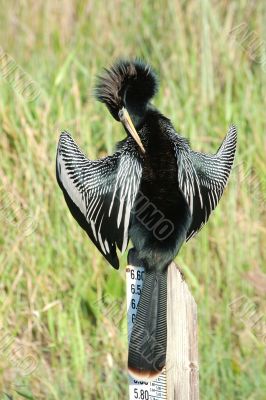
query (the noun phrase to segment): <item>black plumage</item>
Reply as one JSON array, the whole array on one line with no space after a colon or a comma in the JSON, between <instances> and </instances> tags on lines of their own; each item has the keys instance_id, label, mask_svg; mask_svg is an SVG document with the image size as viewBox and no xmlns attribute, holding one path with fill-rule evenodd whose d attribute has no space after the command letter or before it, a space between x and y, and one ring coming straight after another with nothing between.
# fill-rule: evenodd
<instances>
[{"instance_id":1,"label":"black plumage","mask_svg":"<svg viewBox=\"0 0 266 400\"><path fill-rule=\"evenodd\" d=\"M236 128L232 126L215 156L192 151L187 140L177 134L170 120L161 114L150 102L158 87L158 81L150 66L138 60L123 60L118 62L99 77L95 92L97 99L106 105L114 118L124 125L127 135L126 139L119 143L114 154L103 159L91 161L83 154L68 133L63 132L59 141L57 155L57 179L72 214L100 251L116 269L119 265L116 248L125 251L130 237L137 255L146 270L146 274L137 314L130 340L128 364L131 374L142 379L154 377L165 365L167 331L166 317L167 267L177 254L182 244L201 229L220 200L228 179L234 158L236 146Z\"/></svg>"}]
</instances>

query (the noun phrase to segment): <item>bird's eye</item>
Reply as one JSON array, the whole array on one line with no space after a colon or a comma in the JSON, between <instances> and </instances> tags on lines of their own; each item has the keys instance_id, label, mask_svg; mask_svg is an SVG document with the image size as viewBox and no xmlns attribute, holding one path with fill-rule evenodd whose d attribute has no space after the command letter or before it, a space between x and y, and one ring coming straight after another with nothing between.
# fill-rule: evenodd
<instances>
[{"instance_id":1,"label":"bird's eye","mask_svg":"<svg viewBox=\"0 0 266 400\"><path fill-rule=\"evenodd\" d=\"M123 108L119 110L118 115L119 119L121 120L122 119L124 114L123 109Z\"/></svg>"}]
</instances>

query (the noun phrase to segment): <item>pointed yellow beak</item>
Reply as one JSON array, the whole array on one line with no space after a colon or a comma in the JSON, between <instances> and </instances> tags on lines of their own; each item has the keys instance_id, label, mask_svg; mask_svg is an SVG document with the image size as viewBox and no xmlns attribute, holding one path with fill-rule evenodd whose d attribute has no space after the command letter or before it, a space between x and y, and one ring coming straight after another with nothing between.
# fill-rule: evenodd
<instances>
[{"instance_id":1,"label":"pointed yellow beak","mask_svg":"<svg viewBox=\"0 0 266 400\"><path fill-rule=\"evenodd\" d=\"M145 150L142 143L140 138L135 128L128 112L126 108L124 106L119 112L119 118L121 122L127 130L132 136L140 148L143 153L145 153Z\"/></svg>"}]
</instances>

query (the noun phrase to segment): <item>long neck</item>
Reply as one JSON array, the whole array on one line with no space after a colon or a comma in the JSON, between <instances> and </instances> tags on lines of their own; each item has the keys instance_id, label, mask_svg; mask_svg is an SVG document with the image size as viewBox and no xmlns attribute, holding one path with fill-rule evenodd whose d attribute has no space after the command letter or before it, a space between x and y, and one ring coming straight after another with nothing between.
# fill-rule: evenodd
<instances>
[{"instance_id":1,"label":"long neck","mask_svg":"<svg viewBox=\"0 0 266 400\"><path fill-rule=\"evenodd\" d=\"M133 123L136 129L139 130L143 125L145 121L147 111L148 107L148 103L147 101L143 102L139 98L135 96L134 92L130 90L130 87L129 89L125 91L125 95L124 99L125 105L129 113Z\"/></svg>"}]
</instances>

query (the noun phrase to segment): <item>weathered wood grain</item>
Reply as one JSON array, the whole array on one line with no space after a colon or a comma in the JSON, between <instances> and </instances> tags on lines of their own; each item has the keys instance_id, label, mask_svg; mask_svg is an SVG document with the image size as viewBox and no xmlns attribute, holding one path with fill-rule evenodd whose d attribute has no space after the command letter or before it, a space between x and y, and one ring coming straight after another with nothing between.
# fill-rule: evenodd
<instances>
[{"instance_id":1,"label":"weathered wood grain","mask_svg":"<svg viewBox=\"0 0 266 400\"><path fill-rule=\"evenodd\" d=\"M168 272L168 281L167 318L167 350L166 365L167 387L167 400L199 400L199 377L198 354L197 321L197 306L179 270L175 264L171 263Z\"/></svg>"}]
</instances>

